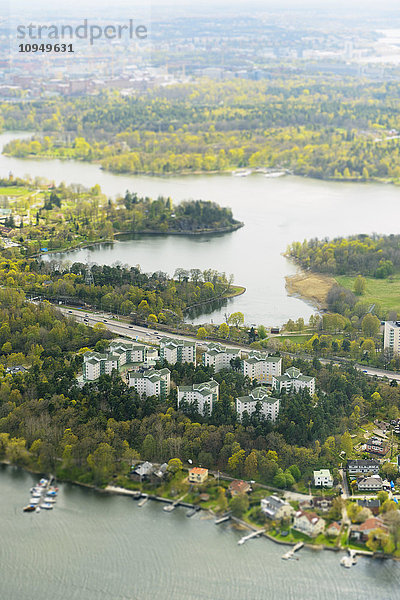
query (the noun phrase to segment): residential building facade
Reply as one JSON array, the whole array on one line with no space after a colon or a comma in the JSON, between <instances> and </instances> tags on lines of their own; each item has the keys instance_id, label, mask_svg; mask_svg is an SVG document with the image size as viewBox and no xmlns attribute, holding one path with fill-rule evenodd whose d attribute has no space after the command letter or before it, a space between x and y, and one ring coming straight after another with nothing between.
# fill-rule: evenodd
<instances>
[{"instance_id":1,"label":"residential building facade","mask_svg":"<svg viewBox=\"0 0 400 600\"><path fill-rule=\"evenodd\" d=\"M314 486L319 487L325 487L329 488L333 487L333 478L329 470L327 469L320 469L322 470L314 471L313 476Z\"/></svg>"},{"instance_id":2,"label":"residential building facade","mask_svg":"<svg viewBox=\"0 0 400 600\"><path fill-rule=\"evenodd\" d=\"M172 365L179 363L194 363L196 366L196 346L195 342L174 339L172 338L163 338L160 342L160 359L167 362Z\"/></svg>"},{"instance_id":3,"label":"residential building facade","mask_svg":"<svg viewBox=\"0 0 400 600\"><path fill-rule=\"evenodd\" d=\"M261 383L272 385L273 381L273 377L281 376L282 360L280 357L268 356L268 352L251 351L248 356L242 360L242 370L243 374L251 379L255 379Z\"/></svg>"},{"instance_id":4,"label":"residential building facade","mask_svg":"<svg viewBox=\"0 0 400 600\"><path fill-rule=\"evenodd\" d=\"M142 373L134 371L128 373L128 386L134 388L140 396L155 396L161 399L166 399L170 391L170 372L166 367L160 370L151 369Z\"/></svg>"},{"instance_id":5,"label":"residential building facade","mask_svg":"<svg viewBox=\"0 0 400 600\"><path fill-rule=\"evenodd\" d=\"M357 480L357 487L359 491L372 492L378 491L382 490L383 483L381 478L377 475L367 477L362 477Z\"/></svg>"},{"instance_id":6,"label":"residential building facade","mask_svg":"<svg viewBox=\"0 0 400 600\"><path fill-rule=\"evenodd\" d=\"M154 350L145 345L126 342L124 341L116 340L111 342L106 352L102 353L96 352L86 352L83 357L83 381L93 381L99 378L103 374L110 374L114 369L118 371L123 365L133 363L139 363L144 366L148 363L150 358L154 360Z\"/></svg>"},{"instance_id":7,"label":"residential building facade","mask_svg":"<svg viewBox=\"0 0 400 600\"><path fill-rule=\"evenodd\" d=\"M280 520L290 518L294 511L291 505L287 502L275 495L272 495L262 499L260 504L261 510L269 519L274 520Z\"/></svg>"},{"instance_id":8,"label":"residential building facade","mask_svg":"<svg viewBox=\"0 0 400 600\"><path fill-rule=\"evenodd\" d=\"M280 400L271 396L269 390L265 387L260 386L254 389L250 392L248 396L240 397L236 398L236 411L239 420L242 420L245 411L249 416L255 412L259 408L261 418L265 418L266 420L275 421L279 413Z\"/></svg>"},{"instance_id":9,"label":"residential building facade","mask_svg":"<svg viewBox=\"0 0 400 600\"><path fill-rule=\"evenodd\" d=\"M300 510L295 513L293 524L293 528L310 537L315 537L324 531L325 527L325 520L319 517L316 513L308 512L304 512Z\"/></svg>"},{"instance_id":10,"label":"residential building facade","mask_svg":"<svg viewBox=\"0 0 400 600\"><path fill-rule=\"evenodd\" d=\"M400 354L400 321L386 321L384 328L384 348L392 351L396 355Z\"/></svg>"},{"instance_id":11,"label":"residential building facade","mask_svg":"<svg viewBox=\"0 0 400 600\"><path fill-rule=\"evenodd\" d=\"M202 357L202 362L203 366L213 366L215 374L225 368L231 368L231 360L236 358L240 358L241 353L239 349L226 348L220 344L216 343L209 343L207 349L207 350L203 352Z\"/></svg>"},{"instance_id":12,"label":"residential building facade","mask_svg":"<svg viewBox=\"0 0 400 600\"><path fill-rule=\"evenodd\" d=\"M219 384L213 379L206 382L198 384L194 384L191 386L181 386L177 387L177 404L179 409L183 402L184 402L190 405L196 404L197 410L198 413L204 416L211 414L215 403L218 401L219 393Z\"/></svg>"},{"instance_id":13,"label":"residential building facade","mask_svg":"<svg viewBox=\"0 0 400 600\"><path fill-rule=\"evenodd\" d=\"M369 473L374 474L378 474L380 469L380 464L377 460L369 459L357 459L353 460L347 460L347 470L349 475L367 474Z\"/></svg>"},{"instance_id":14,"label":"residential building facade","mask_svg":"<svg viewBox=\"0 0 400 600\"><path fill-rule=\"evenodd\" d=\"M208 476L208 469L203 468L199 467L194 467L190 469L189 468L188 479L190 483L200 484L203 483L207 480Z\"/></svg>"},{"instance_id":15,"label":"residential building facade","mask_svg":"<svg viewBox=\"0 0 400 600\"><path fill-rule=\"evenodd\" d=\"M303 375L299 369L295 367L290 367L283 375L277 376L273 376L272 388L280 393L284 390L297 393L302 390L307 390L311 396L315 393L315 378Z\"/></svg>"}]
</instances>

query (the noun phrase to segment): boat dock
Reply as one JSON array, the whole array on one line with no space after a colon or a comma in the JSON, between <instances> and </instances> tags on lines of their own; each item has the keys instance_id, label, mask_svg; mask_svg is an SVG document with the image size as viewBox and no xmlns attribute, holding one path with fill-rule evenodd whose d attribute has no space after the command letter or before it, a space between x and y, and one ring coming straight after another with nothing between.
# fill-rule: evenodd
<instances>
[{"instance_id":1,"label":"boat dock","mask_svg":"<svg viewBox=\"0 0 400 600\"><path fill-rule=\"evenodd\" d=\"M262 529L262 530L253 531L253 532L247 535L242 537L238 542L238 545L242 545L243 544L247 541L251 539L259 536L265 533L266 529Z\"/></svg>"},{"instance_id":2,"label":"boat dock","mask_svg":"<svg viewBox=\"0 0 400 600\"><path fill-rule=\"evenodd\" d=\"M138 507L141 507L145 505L149 499L149 497L146 493L145 495L143 494L141 499L140 499L138 503Z\"/></svg>"},{"instance_id":3,"label":"boat dock","mask_svg":"<svg viewBox=\"0 0 400 600\"><path fill-rule=\"evenodd\" d=\"M183 496L175 501L168 505L163 507L163 510L167 512L172 512L180 503L185 497L188 494L184 494Z\"/></svg>"},{"instance_id":4,"label":"boat dock","mask_svg":"<svg viewBox=\"0 0 400 600\"><path fill-rule=\"evenodd\" d=\"M301 549L304 545L304 542L298 542L294 547L282 556L282 559L287 560L293 558L295 553L296 552Z\"/></svg>"},{"instance_id":5,"label":"boat dock","mask_svg":"<svg viewBox=\"0 0 400 600\"><path fill-rule=\"evenodd\" d=\"M215 520L215 524L218 525L231 519L232 514L233 513L229 512L227 513L226 513L219 518Z\"/></svg>"}]
</instances>

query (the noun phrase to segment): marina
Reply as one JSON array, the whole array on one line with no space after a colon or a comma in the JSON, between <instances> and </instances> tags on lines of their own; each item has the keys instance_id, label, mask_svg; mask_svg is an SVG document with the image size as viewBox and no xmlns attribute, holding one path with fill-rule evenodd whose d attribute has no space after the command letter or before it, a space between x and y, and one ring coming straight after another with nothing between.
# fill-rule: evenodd
<instances>
[{"instance_id":1,"label":"marina","mask_svg":"<svg viewBox=\"0 0 400 600\"><path fill-rule=\"evenodd\" d=\"M24 512L40 512L41 509L48 510L52 510L56 501L56 497L59 489L53 485L55 477L51 476L47 479L43 478L34 486L30 490L31 498L29 503L23 509Z\"/></svg>"}]
</instances>

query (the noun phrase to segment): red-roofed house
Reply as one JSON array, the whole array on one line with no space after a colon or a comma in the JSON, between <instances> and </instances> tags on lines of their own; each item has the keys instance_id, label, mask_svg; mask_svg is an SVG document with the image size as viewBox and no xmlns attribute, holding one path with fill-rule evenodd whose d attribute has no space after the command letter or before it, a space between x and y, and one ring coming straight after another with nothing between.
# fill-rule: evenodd
<instances>
[{"instance_id":1,"label":"red-roofed house","mask_svg":"<svg viewBox=\"0 0 400 600\"><path fill-rule=\"evenodd\" d=\"M208 476L208 469L203 468L199 467L194 467L190 469L189 470L189 474L188 478L190 483L195 483L199 484L203 483L207 480Z\"/></svg>"},{"instance_id":2,"label":"red-roofed house","mask_svg":"<svg viewBox=\"0 0 400 600\"><path fill-rule=\"evenodd\" d=\"M296 512L294 517L293 528L311 537L315 537L324 531L325 527L325 520L319 517L316 513L310 512L305 512L301 511Z\"/></svg>"},{"instance_id":3,"label":"red-roofed house","mask_svg":"<svg viewBox=\"0 0 400 600\"><path fill-rule=\"evenodd\" d=\"M232 497L243 494L251 492L251 488L250 484L242 480L235 480L230 483L228 490Z\"/></svg>"},{"instance_id":4,"label":"red-roofed house","mask_svg":"<svg viewBox=\"0 0 400 600\"><path fill-rule=\"evenodd\" d=\"M350 535L351 538L356 540L367 541L370 532L374 530L379 528L388 533L388 529L387 527L380 518L374 517L370 517L363 523L359 525L352 525Z\"/></svg>"}]
</instances>

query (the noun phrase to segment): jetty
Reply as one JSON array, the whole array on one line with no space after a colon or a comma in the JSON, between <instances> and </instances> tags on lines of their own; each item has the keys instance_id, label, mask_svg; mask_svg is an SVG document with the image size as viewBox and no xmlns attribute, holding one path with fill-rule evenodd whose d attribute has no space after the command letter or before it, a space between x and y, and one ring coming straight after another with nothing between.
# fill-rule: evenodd
<instances>
[{"instance_id":1,"label":"jetty","mask_svg":"<svg viewBox=\"0 0 400 600\"><path fill-rule=\"evenodd\" d=\"M263 530L258 530L254 531L251 533L244 536L238 541L238 545L242 545L243 544L247 541L253 538L255 538L265 533L266 529L261 529Z\"/></svg>"},{"instance_id":2,"label":"jetty","mask_svg":"<svg viewBox=\"0 0 400 600\"><path fill-rule=\"evenodd\" d=\"M223 515L215 520L215 524L218 525L231 519L232 515L231 511Z\"/></svg>"},{"instance_id":3,"label":"jetty","mask_svg":"<svg viewBox=\"0 0 400 600\"><path fill-rule=\"evenodd\" d=\"M188 494L184 494L182 497L176 500L170 504L166 506L163 507L163 510L167 512L172 512L179 504L185 497Z\"/></svg>"},{"instance_id":4,"label":"jetty","mask_svg":"<svg viewBox=\"0 0 400 600\"><path fill-rule=\"evenodd\" d=\"M282 559L287 560L288 560L294 557L294 554L304 546L304 542L298 542L294 547L282 556Z\"/></svg>"},{"instance_id":5,"label":"jetty","mask_svg":"<svg viewBox=\"0 0 400 600\"><path fill-rule=\"evenodd\" d=\"M149 496L147 494L143 494L141 499L140 499L138 503L138 507L140 507L144 506L149 499Z\"/></svg>"}]
</instances>

